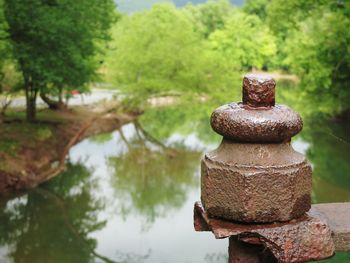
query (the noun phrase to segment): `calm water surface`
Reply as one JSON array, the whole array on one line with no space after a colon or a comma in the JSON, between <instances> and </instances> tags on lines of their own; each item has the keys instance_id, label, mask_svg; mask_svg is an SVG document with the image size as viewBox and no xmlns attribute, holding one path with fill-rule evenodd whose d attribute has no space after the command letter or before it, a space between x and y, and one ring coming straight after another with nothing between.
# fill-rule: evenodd
<instances>
[{"instance_id":1,"label":"calm water surface","mask_svg":"<svg viewBox=\"0 0 350 263\"><path fill-rule=\"evenodd\" d=\"M0 201L0 262L46 263L101 262L189 262L193 263L208 262L227 263L227 240L217 240L209 233L199 233L194 231L192 217L193 203L200 199L199 164L203 152L214 149L221 139L210 130L208 122L209 110L195 107L153 109L148 112L137 122L129 124L110 134L100 135L83 141L71 149L67 162L67 171L47 183L28 193L12 199ZM349 128L343 124L312 119L306 121L304 131L292 141L295 149L306 154L313 164L314 172L314 183L313 202L350 202L350 163ZM350 255L343 253L325 262L350 262Z\"/></svg>"}]
</instances>

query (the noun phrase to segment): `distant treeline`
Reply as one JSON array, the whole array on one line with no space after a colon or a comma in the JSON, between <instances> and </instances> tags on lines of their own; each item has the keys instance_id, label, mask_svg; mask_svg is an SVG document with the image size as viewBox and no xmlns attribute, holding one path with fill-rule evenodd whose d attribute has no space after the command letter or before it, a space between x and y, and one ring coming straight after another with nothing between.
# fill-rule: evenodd
<instances>
[{"instance_id":1,"label":"distant treeline","mask_svg":"<svg viewBox=\"0 0 350 263\"><path fill-rule=\"evenodd\" d=\"M92 82L109 82L122 92L125 107L145 107L147 99L156 96L175 95L190 98L207 96L213 101L226 101L232 93L232 87L239 83L243 73L254 69L272 71L277 70L296 74L300 79L300 98L306 101L311 100L317 105L317 111L330 114L338 113L349 109L350 51L350 1L328 0L313 1L305 0L247 0L243 6L234 6L227 0L214 0L201 4L188 4L180 8L168 3L154 5L151 9L129 14L118 12L113 0L0 0L1 5L0 24L2 64L1 92L5 95L15 91L24 91L27 99L27 119L32 122L35 118L36 97L40 95L51 108L58 109L64 106L64 99L69 97L72 90L86 91Z\"/></svg>"},{"instance_id":2,"label":"distant treeline","mask_svg":"<svg viewBox=\"0 0 350 263\"><path fill-rule=\"evenodd\" d=\"M300 79L299 99L305 102L312 101L316 111L333 114L349 109L350 91L349 87L350 71L350 31L346 29L350 26L350 2L334 0L311 1L307 0L247 0L243 6L237 7L224 0L218 0L196 5L187 5L179 9L170 4L155 5L152 9L129 15L124 15L113 28L113 40L110 44L111 49L107 57L107 69L110 81L114 81L120 88L128 93L129 103L139 104L150 96L172 94L178 92L209 94L212 98L227 102L227 95L232 96L232 88L240 82L242 73L253 69L264 70L277 70L296 74Z\"/></svg>"}]
</instances>

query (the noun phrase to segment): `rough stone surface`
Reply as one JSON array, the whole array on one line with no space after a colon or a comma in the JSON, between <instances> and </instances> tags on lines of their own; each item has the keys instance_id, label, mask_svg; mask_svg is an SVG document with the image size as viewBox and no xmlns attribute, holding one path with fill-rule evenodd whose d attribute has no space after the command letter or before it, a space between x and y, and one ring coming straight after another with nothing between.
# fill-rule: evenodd
<instances>
[{"instance_id":1,"label":"rough stone surface","mask_svg":"<svg viewBox=\"0 0 350 263\"><path fill-rule=\"evenodd\" d=\"M199 202L196 202L194 212L194 221L198 223L196 230L199 231L206 228L211 230L214 234L216 238L224 238L234 236L238 237L240 241L256 245L263 245L269 249L278 262L304 262L328 258L334 255L335 248L332 238L332 232L325 221L310 213L303 216L297 219L282 223L262 224L244 224L217 219L210 218ZM199 222L205 222L206 226L198 228Z\"/></svg>"},{"instance_id":2,"label":"rough stone surface","mask_svg":"<svg viewBox=\"0 0 350 263\"><path fill-rule=\"evenodd\" d=\"M206 154L202 160L201 177L201 198L203 205L210 216L244 222L264 222L287 221L301 216L311 208L311 199L310 195L312 186L311 167L303 155L293 150L289 142L278 144L261 144L239 143L224 139L218 149Z\"/></svg>"},{"instance_id":3,"label":"rough stone surface","mask_svg":"<svg viewBox=\"0 0 350 263\"><path fill-rule=\"evenodd\" d=\"M275 88L276 84L274 80L270 77L256 74L246 74L243 79L243 97L242 99L243 103L252 107L269 107L275 105Z\"/></svg>"},{"instance_id":4,"label":"rough stone surface","mask_svg":"<svg viewBox=\"0 0 350 263\"><path fill-rule=\"evenodd\" d=\"M273 107L265 108L252 108L240 103L231 103L218 108L212 113L211 120L211 125L214 131L226 138L236 141L247 142L280 142L288 140L299 132L302 128L303 124L300 115L287 106L281 105L277 105Z\"/></svg>"}]
</instances>

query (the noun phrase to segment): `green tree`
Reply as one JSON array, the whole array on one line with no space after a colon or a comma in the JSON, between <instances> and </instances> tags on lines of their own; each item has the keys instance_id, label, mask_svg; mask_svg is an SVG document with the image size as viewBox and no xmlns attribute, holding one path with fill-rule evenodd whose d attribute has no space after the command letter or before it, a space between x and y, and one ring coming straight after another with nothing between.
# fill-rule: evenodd
<instances>
[{"instance_id":1,"label":"green tree","mask_svg":"<svg viewBox=\"0 0 350 263\"><path fill-rule=\"evenodd\" d=\"M99 65L96 54L99 50L99 42L108 39L108 30L115 17L115 5L113 0L77 0L73 1L63 0L30 0L26 1L16 0L4 0L5 16L9 27L8 31L13 49L13 53L23 77L27 104L27 121L35 120L37 94L61 94L64 89L77 89L82 87L87 83L92 80Z\"/></svg>"},{"instance_id":2,"label":"green tree","mask_svg":"<svg viewBox=\"0 0 350 263\"><path fill-rule=\"evenodd\" d=\"M204 38L208 38L210 34L216 30L224 27L225 21L235 9L228 0L210 0L206 3L197 5L188 4L184 9L185 14L189 16L194 26L196 31L200 33Z\"/></svg>"},{"instance_id":3,"label":"green tree","mask_svg":"<svg viewBox=\"0 0 350 263\"><path fill-rule=\"evenodd\" d=\"M196 72L196 60L192 59L200 57L200 40L194 32L190 21L174 6L165 4L154 6L150 11L146 11L129 16L125 16L117 25L114 33L117 37L114 42L114 49L110 55L111 63L110 67L114 78L120 89L135 100L144 100L153 95L165 94L182 90L196 88L198 76L199 72Z\"/></svg>"},{"instance_id":4,"label":"green tree","mask_svg":"<svg viewBox=\"0 0 350 263\"><path fill-rule=\"evenodd\" d=\"M310 14L317 10L321 9L326 4L332 2L338 2L333 0L330 1L326 0L311 1L307 0L292 0L288 1L278 0L271 0L266 8L267 16L267 21L271 30L283 41L287 38L289 32L294 29L298 28L299 21L303 21L310 16Z\"/></svg>"},{"instance_id":5,"label":"green tree","mask_svg":"<svg viewBox=\"0 0 350 263\"><path fill-rule=\"evenodd\" d=\"M18 78L16 75L16 71L13 67L13 60L12 62L9 50L9 44L7 30L7 25L3 10L4 10L4 1L0 0L0 54L1 58L0 65L0 123L1 123L5 115L6 110L11 103L11 96L13 92L12 87L18 83Z\"/></svg>"},{"instance_id":6,"label":"green tree","mask_svg":"<svg viewBox=\"0 0 350 263\"><path fill-rule=\"evenodd\" d=\"M274 56L276 52L276 47L274 37L267 26L264 25L257 15L248 15L241 11L237 11L232 16L225 21L225 26L221 29L215 31L209 38L212 49L221 54L231 62L233 69L237 71L248 70L252 68L260 68L272 64Z\"/></svg>"},{"instance_id":7,"label":"green tree","mask_svg":"<svg viewBox=\"0 0 350 263\"><path fill-rule=\"evenodd\" d=\"M22 75L16 70L15 65L13 60L9 59L4 60L0 66L0 123L5 117L6 111L11 104L14 96L20 89L23 85Z\"/></svg>"},{"instance_id":8,"label":"green tree","mask_svg":"<svg viewBox=\"0 0 350 263\"><path fill-rule=\"evenodd\" d=\"M267 7L269 3L269 0L246 0L244 4L243 9L246 13L256 15L263 21L265 22L267 15Z\"/></svg>"},{"instance_id":9,"label":"green tree","mask_svg":"<svg viewBox=\"0 0 350 263\"><path fill-rule=\"evenodd\" d=\"M268 8L269 18L271 27L278 36L284 65L301 78L301 86L305 95L305 99L310 99L318 103L317 111L334 114L349 109L350 91L348 87L350 83L350 34L348 29L350 25L350 3L343 1L286 1L273 0Z\"/></svg>"},{"instance_id":10,"label":"green tree","mask_svg":"<svg viewBox=\"0 0 350 263\"><path fill-rule=\"evenodd\" d=\"M126 97L125 103L127 107L144 106L148 98L155 96L192 94L191 101L195 95L206 93L214 94L221 90L226 90L233 76L236 76L223 57L212 51L202 35L195 31L194 27L187 14L171 5L163 4L154 6L151 10L123 17L116 27L114 33L117 37L113 42L109 56L108 70L111 78Z\"/></svg>"}]
</instances>

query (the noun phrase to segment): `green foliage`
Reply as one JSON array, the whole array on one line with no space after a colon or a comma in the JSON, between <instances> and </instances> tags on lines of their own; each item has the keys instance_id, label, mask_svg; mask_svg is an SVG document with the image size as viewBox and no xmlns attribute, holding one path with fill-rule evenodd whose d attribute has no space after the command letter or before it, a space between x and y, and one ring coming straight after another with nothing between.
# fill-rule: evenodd
<instances>
[{"instance_id":1,"label":"green foliage","mask_svg":"<svg viewBox=\"0 0 350 263\"><path fill-rule=\"evenodd\" d=\"M274 33L277 36L282 40L285 40L288 36L289 32L299 28L299 23L313 16L313 20L318 18L312 15L317 13L319 14L322 13L325 7L333 9L344 5L346 1L328 0L320 0L316 1L304 0L291 0L287 1L281 0L271 0L265 8L267 13L267 21L270 28Z\"/></svg>"},{"instance_id":2,"label":"green foliage","mask_svg":"<svg viewBox=\"0 0 350 263\"><path fill-rule=\"evenodd\" d=\"M209 94L213 100L227 102L227 95L233 85L240 85L241 71L251 68L261 68L272 63L272 59L276 49L273 37L257 16L249 15L231 8L226 12L224 7L229 4L223 1L196 6L188 6L184 9L178 9L170 5L156 5L151 10L135 14L131 16L124 16L115 29L115 37L113 49L110 54L110 59L108 69L110 76L117 84L117 88L123 91L126 96L124 101L126 105L133 106L143 104L150 96L181 95L199 97L203 94ZM192 22L198 18L200 26Z\"/></svg>"},{"instance_id":3,"label":"green foliage","mask_svg":"<svg viewBox=\"0 0 350 263\"><path fill-rule=\"evenodd\" d=\"M146 227L151 225L157 218L167 216L175 209L181 207L186 199L187 192L198 184L194 175L197 171L197 167L201 153L195 150L191 151L187 150L180 146L168 146L144 129L139 123L135 123L135 135L130 138L126 139L121 129L120 133L123 141L127 146L127 151L119 156L111 156L108 160L108 165L112 170L111 184L115 190L115 197L121 200L118 210L119 214L125 219L131 214L138 214L143 216L146 220Z\"/></svg>"},{"instance_id":4,"label":"green foliage","mask_svg":"<svg viewBox=\"0 0 350 263\"><path fill-rule=\"evenodd\" d=\"M97 246L97 241L89 234L100 229L106 225L106 221L96 217L97 213L104 208L103 201L92 194L91 189L96 188L96 181L91 179L91 171L81 164L73 164L68 163L66 172L42 186L21 197L15 198L9 202L2 201L0 204L1 208L0 219L2 223L0 227L0 246L9 246L8 254L3 255L6 261L24 260L31 262L65 262L69 263L82 262L95 262L100 255L95 250Z\"/></svg>"},{"instance_id":5,"label":"green foliage","mask_svg":"<svg viewBox=\"0 0 350 263\"><path fill-rule=\"evenodd\" d=\"M6 94L18 92L23 86L23 79L21 74L16 68L16 67L12 60L8 60L3 63L1 70L0 68L0 94L2 93Z\"/></svg>"},{"instance_id":6,"label":"green foliage","mask_svg":"<svg viewBox=\"0 0 350 263\"><path fill-rule=\"evenodd\" d=\"M113 41L106 45L112 22L119 18L112 0L78 0L73 2L66 0L39 0L19 1L1 0L0 5L4 3L5 15L0 14L0 37L10 36L13 55L23 76L23 80L17 76L10 86L6 84L11 77L14 63L9 62L2 66L4 78L3 82L9 87L22 87L34 93L31 100L35 100L36 93L43 92L55 96L62 94L62 90L69 95L71 90L78 89L83 92L88 91L88 83L98 77L96 73L105 59L107 65L99 72L106 73L108 82L114 82L116 88L121 91L124 106L131 108L146 107L148 98L169 95L191 100L205 97L216 103L227 102L232 88L240 85L241 74L252 69L284 69L298 75L301 79L299 97L307 101L318 100L318 111L334 114L348 109L349 93L349 49L350 37L349 30L350 4L345 1L271 0L247 0L242 8L234 7L226 0L211 0L206 3L178 8L170 4L153 5L152 9L121 17L121 21L113 27ZM1 41L0 46L0 54L8 54L9 41ZM102 54L107 50L107 57Z\"/></svg>"},{"instance_id":7,"label":"green foliage","mask_svg":"<svg viewBox=\"0 0 350 263\"><path fill-rule=\"evenodd\" d=\"M269 0L245 0L245 2L243 8L244 11L249 14L257 15L264 23L267 17L267 7L269 3Z\"/></svg>"},{"instance_id":8,"label":"green foliage","mask_svg":"<svg viewBox=\"0 0 350 263\"><path fill-rule=\"evenodd\" d=\"M46 127L40 127L42 128L38 128L37 132L36 130L36 134L37 136L39 141L44 141L48 139L52 136L52 132L50 128Z\"/></svg>"},{"instance_id":9,"label":"green foliage","mask_svg":"<svg viewBox=\"0 0 350 263\"><path fill-rule=\"evenodd\" d=\"M21 74L16 70L15 66L12 61L8 60L2 63L0 70L0 122L5 116L8 108L11 104L14 98L17 94L19 90L23 87L23 82Z\"/></svg>"},{"instance_id":10,"label":"green foliage","mask_svg":"<svg viewBox=\"0 0 350 263\"><path fill-rule=\"evenodd\" d=\"M196 31L200 33L205 38L209 37L210 34L216 30L223 28L225 24L225 20L230 16L235 9L228 0L210 0L204 4L195 5L195 6L191 4L187 5L184 9L185 14L188 15Z\"/></svg>"},{"instance_id":11,"label":"green foliage","mask_svg":"<svg viewBox=\"0 0 350 263\"><path fill-rule=\"evenodd\" d=\"M94 41L98 39L106 39L108 30L113 18L113 3L108 0L101 1L85 0L70 1L64 0L50 1L38 0L22 1L16 0L6 1L5 10L7 20L10 26L9 30L16 58L20 64L20 68L25 76L30 75L41 87L51 83L56 86L63 85L70 85L78 87L90 80L98 65L92 58L96 51L96 44Z\"/></svg>"},{"instance_id":12,"label":"green foliage","mask_svg":"<svg viewBox=\"0 0 350 263\"><path fill-rule=\"evenodd\" d=\"M327 262L332 263L345 263L349 262L350 258L350 256L348 252L337 252L335 256L336 257L330 258L332 259L327 260Z\"/></svg>"},{"instance_id":13,"label":"green foliage","mask_svg":"<svg viewBox=\"0 0 350 263\"><path fill-rule=\"evenodd\" d=\"M8 139L10 140L1 140L0 143L0 152L8 153L9 154L13 156L14 156L18 153L17 152L19 146L18 143L14 140Z\"/></svg>"},{"instance_id":14,"label":"green foliage","mask_svg":"<svg viewBox=\"0 0 350 263\"><path fill-rule=\"evenodd\" d=\"M178 94L182 92L206 92L216 80L215 67L220 65L211 55L205 53L206 49L198 34L196 34L190 21L183 13L171 5L157 5L150 10L130 16L124 17L117 25L115 29L116 38L114 42L114 50L110 56L111 60L110 64L111 72L120 89L130 97L137 101L145 101L148 97L171 94ZM133 103L130 100L128 104Z\"/></svg>"},{"instance_id":15,"label":"green foliage","mask_svg":"<svg viewBox=\"0 0 350 263\"><path fill-rule=\"evenodd\" d=\"M183 103L181 107L177 106L162 108L151 108L140 117L140 122L145 129L157 139L163 141L170 137L174 133L181 135L185 138L191 134L195 135L197 137L202 141L209 144L212 143L220 143L221 137L215 133L213 133L208 120L212 112L216 107L210 103L201 104L199 103L189 103L185 105Z\"/></svg>"},{"instance_id":16,"label":"green foliage","mask_svg":"<svg viewBox=\"0 0 350 263\"><path fill-rule=\"evenodd\" d=\"M112 138L112 134L110 133L102 133L104 134L100 134L90 137L90 139L91 141L98 144L102 144L111 140Z\"/></svg>"},{"instance_id":17,"label":"green foliage","mask_svg":"<svg viewBox=\"0 0 350 263\"><path fill-rule=\"evenodd\" d=\"M99 50L99 42L108 39L108 30L114 19L115 7L113 0L78 0L74 1L62 0L30 0L26 1L16 0L4 0L5 16L9 27L8 31L13 49L13 54L23 75L26 90L32 94L27 94L35 105L36 94L40 92L47 93L56 88L68 87L77 89L93 79L100 62L96 60L96 54Z\"/></svg>"},{"instance_id":18,"label":"green foliage","mask_svg":"<svg viewBox=\"0 0 350 263\"><path fill-rule=\"evenodd\" d=\"M311 97L314 100L318 100L320 104L320 110L327 113L331 112L339 112L345 107L349 107L350 93L348 89L343 89L349 84L350 76L349 72L350 68L350 51L349 47L350 39L350 35L348 29L350 25L350 19L345 20L341 14L324 14L326 15L318 20L306 21L303 25L303 35L294 33L288 40L286 48L288 55L285 62L290 65L292 70L298 74L302 79L305 90L312 94L319 95Z\"/></svg>"},{"instance_id":19,"label":"green foliage","mask_svg":"<svg viewBox=\"0 0 350 263\"><path fill-rule=\"evenodd\" d=\"M350 127L349 123L342 123L342 125L334 121L326 120L319 116L316 118L306 118L304 128L300 136L308 145L307 156L313 165L313 203L338 202L350 201L350 195L349 191L350 187L349 173L350 169L349 157L350 147Z\"/></svg>"},{"instance_id":20,"label":"green foliage","mask_svg":"<svg viewBox=\"0 0 350 263\"><path fill-rule=\"evenodd\" d=\"M0 0L0 57L2 58L0 62L0 105L2 114L5 114L5 111L11 100L11 96L19 89L22 84L22 77L15 67L15 62L13 61L13 57L10 51L10 43L8 39L8 27L3 10L4 10L4 0Z\"/></svg>"},{"instance_id":21,"label":"green foliage","mask_svg":"<svg viewBox=\"0 0 350 263\"><path fill-rule=\"evenodd\" d=\"M2 67L5 63L6 60L10 57L9 46L9 42L7 38L8 36L8 32L7 34L8 27L3 10L4 10L4 1L6 0L0 0L0 55L2 59L1 59L0 63L0 67Z\"/></svg>"},{"instance_id":22,"label":"green foliage","mask_svg":"<svg viewBox=\"0 0 350 263\"><path fill-rule=\"evenodd\" d=\"M276 50L276 46L274 41L274 37L269 30L256 15L248 15L240 11L236 11L225 23L225 25L223 29L215 31L209 38L210 39L212 48L228 59L233 64L233 69L238 71L251 69L252 68L259 68L259 69L272 63Z\"/></svg>"},{"instance_id":23,"label":"green foliage","mask_svg":"<svg viewBox=\"0 0 350 263\"><path fill-rule=\"evenodd\" d=\"M348 29L350 25L350 5L337 1L321 1L317 5L312 1L288 1L288 4L278 5L280 1L274 0L269 9L272 13L271 18L281 17L280 23L272 23L274 30L278 30L284 34L285 41L282 51L285 58L282 64L286 65L301 78L301 85L306 95L305 98L309 100L317 101L319 106L317 110L326 113L338 113L349 108L350 90L346 88L349 84L350 78L350 34ZM287 13L295 13L295 15L287 15Z\"/></svg>"}]
</instances>

